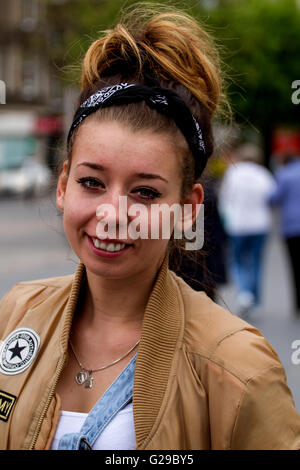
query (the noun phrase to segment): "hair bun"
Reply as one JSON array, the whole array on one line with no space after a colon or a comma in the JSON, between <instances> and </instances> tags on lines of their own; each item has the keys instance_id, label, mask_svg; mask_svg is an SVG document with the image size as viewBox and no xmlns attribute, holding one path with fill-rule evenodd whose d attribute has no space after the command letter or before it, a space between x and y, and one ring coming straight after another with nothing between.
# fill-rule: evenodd
<instances>
[{"instance_id":1,"label":"hair bun","mask_svg":"<svg viewBox=\"0 0 300 470\"><path fill-rule=\"evenodd\" d=\"M89 48L84 58L81 79L81 86L83 90L91 88L98 82L105 81L104 77L119 75L122 80L143 81L143 70L145 63L165 87L170 83L180 84L189 90L191 94L213 114L217 109L221 96L222 85L218 53L210 36L197 21L184 12L165 6L161 6L145 3L138 3L128 9L119 22L114 28L103 32L101 38L93 42Z\"/></svg>"}]
</instances>

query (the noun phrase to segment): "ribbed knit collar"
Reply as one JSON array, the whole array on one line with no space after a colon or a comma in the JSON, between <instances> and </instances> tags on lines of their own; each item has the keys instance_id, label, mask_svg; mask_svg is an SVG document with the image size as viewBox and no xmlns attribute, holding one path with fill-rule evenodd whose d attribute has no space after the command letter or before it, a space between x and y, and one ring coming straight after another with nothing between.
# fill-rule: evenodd
<instances>
[{"instance_id":1,"label":"ribbed knit collar","mask_svg":"<svg viewBox=\"0 0 300 470\"><path fill-rule=\"evenodd\" d=\"M178 288L168 269L168 256L166 256L158 274L146 307L144 316L141 341L139 347L135 373L133 404L137 449L144 449L156 427L155 422L158 416L166 390L176 347L181 336L183 320L183 310L179 303Z\"/></svg>"},{"instance_id":2,"label":"ribbed knit collar","mask_svg":"<svg viewBox=\"0 0 300 470\"><path fill-rule=\"evenodd\" d=\"M138 351L135 374L133 400L133 407L137 449L142 449L146 447L156 427L155 424L161 408L167 387L175 351L181 339L183 328L183 310L178 293L178 288L168 268L168 256L167 254L159 270L145 310L141 338ZM67 307L62 343L64 349L67 345L72 319L76 306L86 267L80 262L76 271Z\"/></svg>"}]
</instances>

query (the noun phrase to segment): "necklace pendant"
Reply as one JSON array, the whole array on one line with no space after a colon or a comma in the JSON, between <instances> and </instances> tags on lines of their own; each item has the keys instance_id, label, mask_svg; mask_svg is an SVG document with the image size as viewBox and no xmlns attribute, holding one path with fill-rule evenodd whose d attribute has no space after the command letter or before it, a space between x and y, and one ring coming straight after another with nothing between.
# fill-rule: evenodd
<instances>
[{"instance_id":1,"label":"necklace pendant","mask_svg":"<svg viewBox=\"0 0 300 470\"><path fill-rule=\"evenodd\" d=\"M87 379L85 380L84 384L84 388L91 389L93 385L94 378L91 374L92 371L88 371L89 375Z\"/></svg>"},{"instance_id":2,"label":"necklace pendant","mask_svg":"<svg viewBox=\"0 0 300 470\"><path fill-rule=\"evenodd\" d=\"M75 379L76 383L79 385L83 385L89 377L88 371L84 370L86 369L81 369L81 371L76 374Z\"/></svg>"},{"instance_id":3,"label":"necklace pendant","mask_svg":"<svg viewBox=\"0 0 300 470\"><path fill-rule=\"evenodd\" d=\"M75 379L76 383L79 385L84 385L84 388L89 389L91 389L93 385L94 378L92 375L92 370L87 370L83 368L76 374Z\"/></svg>"}]
</instances>

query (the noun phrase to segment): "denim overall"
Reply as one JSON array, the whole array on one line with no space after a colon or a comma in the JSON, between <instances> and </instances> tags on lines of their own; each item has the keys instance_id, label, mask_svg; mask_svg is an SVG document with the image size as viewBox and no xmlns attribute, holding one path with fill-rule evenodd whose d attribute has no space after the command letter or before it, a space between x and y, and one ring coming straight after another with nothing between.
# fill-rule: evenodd
<instances>
[{"instance_id":1,"label":"denim overall","mask_svg":"<svg viewBox=\"0 0 300 470\"><path fill-rule=\"evenodd\" d=\"M95 442L105 427L122 408L131 401L133 393L133 387L136 358L136 354L126 367L105 392L90 412L78 433L69 433L62 436L59 442L57 450L91 450Z\"/></svg>"}]
</instances>

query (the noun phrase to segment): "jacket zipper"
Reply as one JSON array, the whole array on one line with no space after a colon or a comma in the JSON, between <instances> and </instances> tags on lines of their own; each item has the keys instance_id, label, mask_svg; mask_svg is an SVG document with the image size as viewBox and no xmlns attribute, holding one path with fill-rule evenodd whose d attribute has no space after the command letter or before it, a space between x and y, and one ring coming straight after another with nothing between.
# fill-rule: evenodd
<instances>
[{"instance_id":1,"label":"jacket zipper","mask_svg":"<svg viewBox=\"0 0 300 470\"><path fill-rule=\"evenodd\" d=\"M73 315L80 289L83 274L84 270L84 265L80 262L78 266L72 286L70 295L66 309L66 315L65 324L63 328L62 337L62 345L63 351L67 351L67 347L68 343L69 334L71 327ZM62 371L65 365L67 358L67 352L63 354L62 360L58 367L55 378L53 386L50 392L46 403L42 413L40 416L35 432L28 450L33 450L36 444L41 428L42 424L47 412L55 392L56 387Z\"/></svg>"},{"instance_id":2,"label":"jacket zipper","mask_svg":"<svg viewBox=\"0 0 300 470\"><path fill-rule=\"evenodd\" d=\"M63 357L61 364L58 368L53 386L50 392L46 403L38 422L35 432L28 450L34 450L41 428L44 419L50 405L52 399L54 395L57 384L61 373L64 367L67 355L65 354Z\"/></svg>"}]
</instances>

